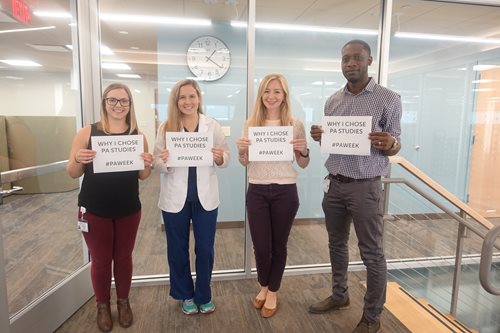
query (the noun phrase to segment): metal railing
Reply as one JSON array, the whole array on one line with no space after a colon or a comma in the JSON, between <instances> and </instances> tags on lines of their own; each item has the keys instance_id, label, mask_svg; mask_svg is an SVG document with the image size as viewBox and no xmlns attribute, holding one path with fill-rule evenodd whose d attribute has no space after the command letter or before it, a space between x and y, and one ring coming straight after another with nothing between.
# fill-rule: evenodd
<instances>
[{"instance_id":1,"label":"metal railing","mask_svg":"<svg viewBox=\"0 0 500 333\"><path fill-rule=\"evenodd\" d=\"M441 197L458 209L458 213L442 204L426 191L421 189L417 186L405 178L387 178L383 179L384 184L387 194L390 184L398 183L404 184L423 197L458 222L458 230L452 290L452 294L450 308L450 314L456 317L458 300L458 294L459 290L463 248L463 240L468 230L474 233L483 240L483 248L481 253L480 276L480 280L485 290L495 295L500 295L500 288L493 286L491 279L490 272L493 255L493 247L500 249L500 244L496 242L500 232L500 226L496 227L489 221L465 203L463 202L405 159L399 156L392 156L389 161L400 166L433 190ZM470 219L466 219L467 215Z\"/></svg>"},{"instance_id":2,"label":"metal railing","mask_svg":"<svg viewBox=\"0 0 500 333\"><path fill-rule=\"evenodd\" d=\"M2 186L5 184L29 178L59 171L64 170L67 164L68 160L60 161L46 164L23 168L2 172L0 174L0 205L3 204L3 197L17 191L24 189L18 186L13 186L12 189L6 190L2 190Z\"/></svg>"},{"instance_id":3,"label":"metal railing","mask_svg":"<svg viewBox=\"0 0 500 333\"><path fill-rule=\"evenodd\" d=\"M490 271L492 262L493 252L493 248L495 243L497 239L500 235L500 224L489 231L486 236L484 240L481 253L480 268L480 280L481 284L485 290L492 294L496 295L500 295L500 286L494 286L490 278L491 276Z\"/></svg>"}]
</instances>

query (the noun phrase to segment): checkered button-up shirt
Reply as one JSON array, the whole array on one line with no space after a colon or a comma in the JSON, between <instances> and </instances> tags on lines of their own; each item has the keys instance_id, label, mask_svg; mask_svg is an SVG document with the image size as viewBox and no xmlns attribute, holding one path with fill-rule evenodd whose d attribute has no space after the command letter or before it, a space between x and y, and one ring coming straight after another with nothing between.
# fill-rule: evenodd
<instances>
[{"instance_id":1,"label":"checkered button-up shirt","mask_svg":"<svg viewBox=\"0 0 500 333\"><path fill-rule=\"evenodd\" d=\"M325 116L372 116L373 118L371 131L376 132L388 132L399 141L401 132L401 124L402 108L400 95L378 84L371 77L369 82L363 91L354 96L347 88L347 85L342 89L331 95L325 104L324 113ZM369 178L386 175L389 162L388 158L379 150L371 146L371 155L367 156L331 154L325 163L328 172L332 174L338 174L357 179Z\"/></svg>"}]
</instances>

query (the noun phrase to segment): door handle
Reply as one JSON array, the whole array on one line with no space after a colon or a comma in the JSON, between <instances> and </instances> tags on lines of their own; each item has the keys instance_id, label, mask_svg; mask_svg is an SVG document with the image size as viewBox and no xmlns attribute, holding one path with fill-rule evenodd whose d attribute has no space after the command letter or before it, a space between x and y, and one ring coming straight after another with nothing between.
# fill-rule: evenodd
<instances>
[{"instance_id":1,"label":"door handle","mask_svg":"<svg viewBox=\"0 0 500 333\"><path fill-rule=\"evenodd\" d=\"M8 190L1 190L0 193L1 196L8 195L15 192L23 190L23 187L17 186L13 186L12 189Z\"/></svg>"}]
</instances>

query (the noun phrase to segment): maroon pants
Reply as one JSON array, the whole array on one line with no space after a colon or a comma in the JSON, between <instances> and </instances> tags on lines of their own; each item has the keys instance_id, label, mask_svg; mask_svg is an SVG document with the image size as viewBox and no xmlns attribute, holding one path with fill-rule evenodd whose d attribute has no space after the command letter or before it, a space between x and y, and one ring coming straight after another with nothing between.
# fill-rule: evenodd
<instances>
[{"instance_id":1,"label":"maroon pants","mask_svg":"<svg viewBox=\"0 0 500 333\"><path fill-rule=\"evenodd\" d=\"M131 284L133 266L132 261L132 254L134 246L141 215L141 210L129 216L118 218L106 218L94 215L88 212L84 213L84 219L88 221L88 232L82 232L90 252L91 260L91 278L97 303L104 303L110 301L110 293L112 277L112 270L114 275L116 288L117 298L122 299L128 298Z\"/></svg>"},{"instance_id":2,"label":"maroon pants","mask_svg":"<svg viewBox=\"0 0 500 333\"><path fill-rule=\"evenodd\" d=\"M258 280L261 286L268 286L269 290L274 292L279 290L286 263L287 255L287 243L289 234L296 214L299 206L299 202L296 184L278 185L280 184L261 185L249 183L246 200L249 225L254 248Z\"/></svg>"}]
</instances>

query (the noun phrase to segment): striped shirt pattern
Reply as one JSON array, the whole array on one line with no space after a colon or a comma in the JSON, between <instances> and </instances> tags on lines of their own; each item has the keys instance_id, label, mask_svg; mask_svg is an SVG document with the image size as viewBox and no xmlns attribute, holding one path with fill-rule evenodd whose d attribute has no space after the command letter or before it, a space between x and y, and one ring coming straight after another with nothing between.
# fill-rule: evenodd
<instances>
[{"instance_id":1,"label":"striped shirt pattern","mask_svg":"<svg viewBox=\"0 0 500 333\"><path fill-rule=\"evenodd\" d=\"M400 142L402 108L400 95L378 84L371 77L369 82L363 91L354 96L347 88L347 85L342 89L331 95L325 104L324 113L325 116L373 116L372 131L377 132L388 132ZM389 159L379 150L371 146L371 154L368 156L346 155L340 154L331 154L324 164L330 174L340 174L351 178L360 179L370 178L378 176L386 176L388 169Z\"/></svg>"}]
</instances>

